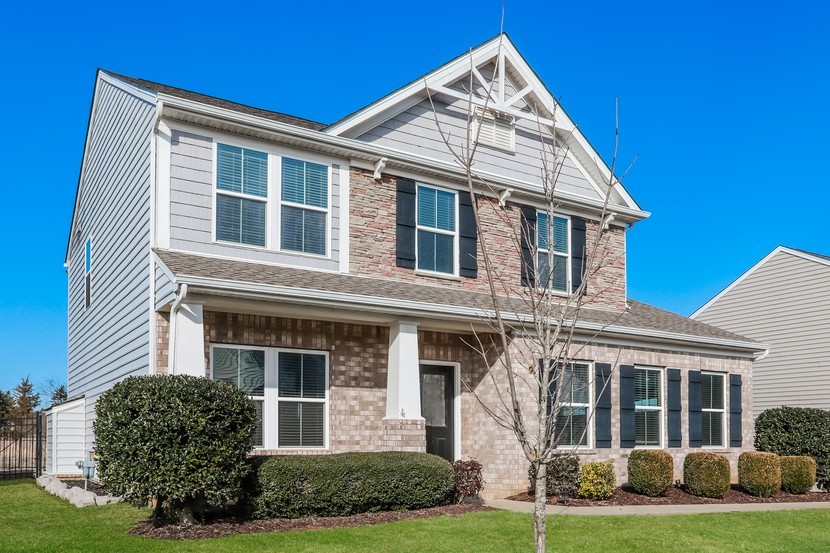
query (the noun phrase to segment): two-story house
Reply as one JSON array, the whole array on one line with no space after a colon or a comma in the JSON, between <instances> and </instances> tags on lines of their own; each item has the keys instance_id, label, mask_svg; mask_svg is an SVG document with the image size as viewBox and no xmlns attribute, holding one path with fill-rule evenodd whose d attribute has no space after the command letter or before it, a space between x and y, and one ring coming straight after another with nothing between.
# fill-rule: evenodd
<instances>
[{"instance_id":1,"label":"two-story house","mask_svg":"<svg viewBox=\"0 0 830 553\"><path fill-rule=\"evenodd\" d=\"M478 233L471 217L473 200L485 216L501 202L508 217L521 218L539 229L552 224L557 262L552 281L563 298L582 280L584 251L601 224L608 224L608 261L588 285L590 297L576 325L584 337L604 328L568 370L584 383L569 417L570 435L561 444L590 460L614 459L623 481L627 455L637 447L666 449L681 463L686 451L705 447L729 455L734 465L741 448L752 445L750 366L763 345L626 297L625 231L648 216L620 184L608 190L609 169L504 34L329 126L106 71L98 71L66 258L69 280L68 402L49 412L48 471L62 473L95 444L92 429L96 397L127 375L190 374L232 382L251 395L260 415L254 454L323 453L395 449L432 452L450 459L473 457L481 461L491 498L527 486L527 464L511 433L494 423L476 398L496 400L492 380L483 376L496 360L483 358L470 347L491 305L479 247L486 240L503 276L521 286L523 262L503 225L491 217ZM469 113L464 85L472 82L478 92L493 85L486 109L481 94L473 94L474 125L482 125L475 171L489 182L470 197L465 176L442 141L436 123L456 137L466 134ZM568 145L556 190L560 209L550 222L542 211L540 124ZM609 193L612 217L600 222L604 199ZM517 341L504 355L528 357Z\"/></svg>"}]
</instances>

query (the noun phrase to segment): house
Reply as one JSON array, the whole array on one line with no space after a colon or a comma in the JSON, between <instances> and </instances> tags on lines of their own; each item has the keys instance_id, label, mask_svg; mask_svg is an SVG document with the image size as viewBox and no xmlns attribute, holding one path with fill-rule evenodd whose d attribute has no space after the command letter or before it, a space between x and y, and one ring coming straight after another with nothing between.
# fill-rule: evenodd
<instances>
[{"instance_id":1,"label":"house","mask_svg":"<svg viewBox=\"0 0 830 553\"><path fill-rule=\"evenodd\" d=\"M784 406L830 409L830 282L830 257L797 249L779 246L754 265L690 316L694 319L754 338L770 345L769 354L756 360L753 366L753 417L767 409Z\"/></svg>"},{"instance_id":2,"label":"house","mask_svg":"<svg viewBox=\"0 0 830 553\"><path fill-rule=\"evenodd\" d=\"M432 452L450 459L475 457L483 464L488 496L507 494L527 486L527 465L511 433L495 424L471 392L488 402L498 394L484 374L495 360L482 358L470 346L491 305L480 253L481 241L489 241L495 262L512 285L522 286L523 263L506 230L492 215L502 201L505 215L542 228L541 148L539 125L553 126L568 148L556 193L562 210L554 219L557 291L566 298L582 278L585 247L601 224L608 224L606 264L589 282L590 297L577 324L582 339L604 328L569 370L584 382L564 446L591 460L613 459L623 481L627 455L636 447L664 448L675 456L679 471L684 453L703 446L728 454L734 466L741 449L751 445L751 365L764 346L740 336L636 301L626 296L626 230L648 216L620 184L608 191L609 170L506 35L501 35L341 120L327 125L101 70L97 76L66 259L69 281L68 403L53 416L55 429L75 416L84 422L66 437L55 431L48 466L56 473L71 465L63 449L94 450L92 427L96 397L128 375L187 374L231 381L247 392L261 413L253 454L321 453L393 449ZM475 125L482 125L476 171L490 183L476 193L486 232L477 233L465 176L440 139L430 100L444 129L459 137L468 128L466 92L472 74L475 83L495 83L488 106L475 94ZM517 340L505 355L529 358ZM600 220L606 193L614 216ZM593 385L597 374L608 386Z\"/></svg>"}]
</instances>

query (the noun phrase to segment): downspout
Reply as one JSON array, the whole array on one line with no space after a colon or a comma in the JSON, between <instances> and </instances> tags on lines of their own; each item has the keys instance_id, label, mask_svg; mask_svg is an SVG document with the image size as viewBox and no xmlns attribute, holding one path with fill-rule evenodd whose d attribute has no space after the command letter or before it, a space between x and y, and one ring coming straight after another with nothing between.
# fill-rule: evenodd
<instances>
[{"instance_id":1,"label":"downspout","mask_svg":"<svg viewBox=\"0 0 830 553\"><path fill-rule=\"evenodd\" d=\"M170 314L168 345L168 374L174 374L176 348L175 339L176 321L177 315L180 305L187 295L188 285L185 283L180 285L179 290L171 307Z\"/></svg>"},{"instance_id":2,"label":"downspout","mask_svg":"<svg viewBox=\"0 0 830 553\"><path fill-rule=\"evenodd\" d=\"M762 361L763 360L768 356L771 351L772 347L767 347L764 351L759 354L754 360L754 362Z\"/></svg>"}]
</instances>

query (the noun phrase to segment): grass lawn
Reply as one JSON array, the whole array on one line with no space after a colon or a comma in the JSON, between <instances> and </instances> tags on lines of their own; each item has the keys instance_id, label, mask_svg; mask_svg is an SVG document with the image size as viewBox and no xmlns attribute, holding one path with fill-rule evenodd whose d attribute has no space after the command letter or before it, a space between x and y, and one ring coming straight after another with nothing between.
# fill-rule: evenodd
<instances>
[{"instance_id":1,"label":"grass lawn","mask_svg":"<svg viewBox=\"0 0 830 553\"><path fill-rule=\"evenodd\" d=\"M502 512L474 513L457 518L448 517L392 523L361 528L237 536L190 542L168 542L130 536L126 533L132 525L149 513L124 504L79 509L43 491L31 480L0 482L0 549L3 553L20 552L191 552L356 552L504 552L532 550L532 529L530 515ZM611 516L607 517L563 516L550 518L548 551L557 552L707 552L830 552L830 509L811 510L678 516Z\"/></svg>"}]
</instances>

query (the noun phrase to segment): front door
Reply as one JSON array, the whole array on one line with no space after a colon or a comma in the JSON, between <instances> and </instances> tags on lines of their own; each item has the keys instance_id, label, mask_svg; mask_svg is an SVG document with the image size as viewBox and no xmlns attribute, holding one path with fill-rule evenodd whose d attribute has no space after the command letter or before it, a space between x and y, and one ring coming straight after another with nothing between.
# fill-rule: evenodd
<instances>
[{"instance_id":1,"label":"front door","mask_svg":"<svg viewBox=\"0 0 830 553\"><path fill-rule=\"evenodd\" d=\"M453 367L437 365L420 365L421 412L426 421L426 452L446 458L449 462L454 462L454 416L453 401L455 396L453 372Z\"/></svg>"}]
</instances>

